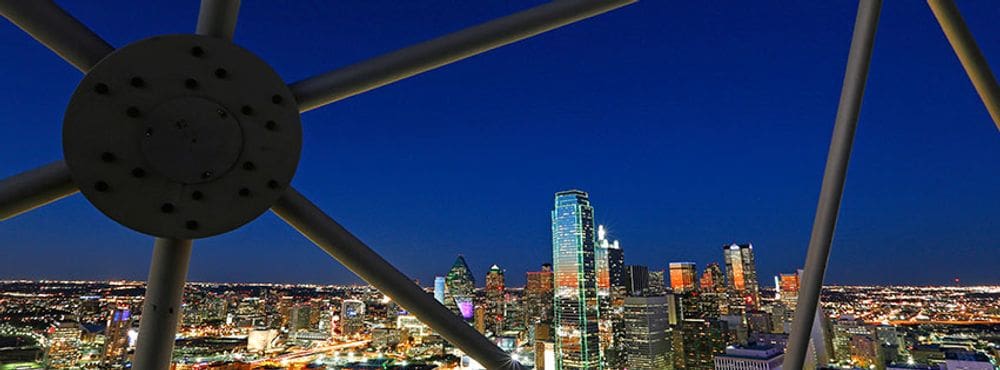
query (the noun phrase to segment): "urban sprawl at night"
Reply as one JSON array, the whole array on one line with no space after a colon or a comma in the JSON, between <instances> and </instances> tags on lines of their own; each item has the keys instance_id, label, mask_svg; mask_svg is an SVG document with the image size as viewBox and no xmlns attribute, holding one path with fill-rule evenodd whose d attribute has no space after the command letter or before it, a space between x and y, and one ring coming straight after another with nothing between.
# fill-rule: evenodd
<instances>
[{"instance_id":1,"label":"urban sprawl at night","mask_svg":"<svg viewBox=\"0 0 1000 370\"><path fill-rule=\"evenodd\" d=\"M670 250L664 250L662 263L626 264L627 244L613 239L598 222L587 192L572 190L556 193L552 215L552 261L539 261L536 271L510 271L494 264L488 271L471 272L463 255L442 260L439 276L432 281L414 281L430 295L529 369L780 369L799 293L801 271L794 268L777 276L758 276L755 259L755 246L748 241L720 242L716 261L670 261ZM187 282L172 361L174 369L475 369L480 366L386 296L370 286L297 284ZM950 286L825 286L812 331L805 367L846 369L991 370L1000 358L1000 286L963 286L957 281ZM144 281L98 281L0 280L0 369L130 369L143 308ZM506 280L514 274L525 276L525 286L509 286Z\"/></svg>"}]
</instances>

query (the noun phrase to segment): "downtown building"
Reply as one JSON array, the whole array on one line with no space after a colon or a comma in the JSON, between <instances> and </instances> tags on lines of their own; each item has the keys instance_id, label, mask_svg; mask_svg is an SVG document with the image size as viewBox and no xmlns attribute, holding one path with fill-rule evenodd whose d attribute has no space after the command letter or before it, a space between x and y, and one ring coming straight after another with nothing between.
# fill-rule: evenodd
<instances>
[{"instance_id":1,"label":"downtown building","mask_svg":"<svg viewBox=\"0 0 1000 370\"><path fill-rule=\"evenodd\" d=\"M595 261L595 246L596 240L594 220L594 210L590 203L588 194L577 189L555 193L554 209L551 214L552 224L552 241L553 247L555 334L557 369L563 370L578 369L602 369L602 358L600 340L597 268Z\"/></svg>"},{"instance_id":2,"label":"downtown building","mask_svg":"<svg viewBox=\"0 0 1000 370\"><path fill-rule=\"evenodd\" d=\"M671 338L672 332L669 325L669 316L670 307L667 296L650 296L648 297L626 297L624 307L624 324L626 333L623 345L626 355L626 368L630 370L658 370L671 368Z\"/></svg>"},{"instance_id":3,"label":"downtown building","mask_svg":"<svg viewBox=\"0 0 1000 370\"><path fill-rule=\"evenodd\" d=\"M475 280L463 256L459 255L453 265L445 277L444 305L457 315L468 321L473 321L474 315Z\"/></svg>"},{"instance_id":4,"label":"downtown building","mask_svg":"<svg viewBox=\"0 0 1000 370\"><path fill-rule=\"evenodd\" d=\"M495 335L500 335L505 328L506 308L507 295L506 295L504 274L500 267L494 264L487 273L486 278L484 317L484 325L486 330L490 331Z\"/></svg>"},{"instance_id":5,"label":"downtown building","mask_svg":"<svg viewBox=\"0 0 1000 370\"><path fill-rule=\"evenodd\" d=\"M754 308L760 303L760 289L755 264L755 260L752 243L745 244L732 244L723 246L723 256L729 297L731 314L738 314L732 310L742 311L748 308Z\"/></svg>"}]
</instances>

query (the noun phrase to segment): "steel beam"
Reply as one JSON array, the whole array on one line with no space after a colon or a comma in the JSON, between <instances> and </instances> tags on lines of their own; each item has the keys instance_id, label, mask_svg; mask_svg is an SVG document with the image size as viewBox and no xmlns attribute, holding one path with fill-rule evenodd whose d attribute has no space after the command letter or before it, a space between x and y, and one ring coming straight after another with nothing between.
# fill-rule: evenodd
<instances>
[{"instance_id":1,"label":"steel beam","mask_svg":"<svg viewBox=\"0 0 1000 370\"><path fill-rule=\"evenodd\" d=\"M166 370L170 368L171 356L174 345L178 321L181 314L181 302L192 249L192 241L187 239L172 239L156 238L146 288L146 293L140 320L140 325L133 364L133 369L152 370Z\"/></svg>"},{"instance_id":2,"label":"steel beam","mask_svg":"<svg viewBox=\"0 0 1000 370\"><path fill-rule=\"evenodd\" d=\"M349 269L379 290L444 338L489 369L521 369L520 364L512 360L510 356L445 307L374 251L354 236L293 188L289 188L284 195L272 208L273 212Z\"/></svg>"},{"instance_id":3,"label":"steel beam","mask_svg":"<svg viewBox=\"0 0 1000 370\"><path fill-rule=\"evenodd\" d=\"M0 221L5 220L76 193L80 190L72 181L70 172L64 161L61 160L5 179L0 180Z\"/></svg>"},{"instance_id":4,"label":"steel beam","mask_svg":"<svg viewBox=\"0 0 1000 370\"><path fill-rule=\"evenodd\" d=\"M196 34L210 36L231 40L235 31L241 0L202 0L197 25Z\"/></svg>"},{"instance_id":5,"label":"steel beam","mask_svg":"<svg viewBox=\"0 0 1000 370\"><path fill-rule=\"evenodd\" d=\"M991 70L987 61L978 46L955 3L951 0L928 0L927 2L943 31L998 129L1000 131L1000 86Z\"/></svg>"},{"instance_id":6,"label":"steel beam","mask_svg":"<svg viewBox=\"0 0 1000 370\"><path fill-rule=\"evenodd\" d=\"M536 7L393 52L343 68L293 83L291 88L296 97L301 112L308 111L469 57L569 24L630 4L637 0L559 0Z\"/></svg>"},{"instance_id":7,"label":"steel beam","mask_svg":"<svg viewBox=\"0 0 1000 370\"><path fill-rule=\"evenodd\" d=\"M824 278L825 271L837 220L853 142L867 78L882 0L860 0L840 99L809 245L791 331L783 365L784 370L798 370L802 369Z\"/></svg>"},{"instance_id":8,"label":"steel beam","mask_svg":"<svg viewBox=\"0 0 1000 370\"><path fill-rule=\"evenodd\" d=\"M51 0L0 0L0 15L6 18L75 67L85 73L99 61L115 49L86 26L66 12Z\"/></svg>"}]
</instances>

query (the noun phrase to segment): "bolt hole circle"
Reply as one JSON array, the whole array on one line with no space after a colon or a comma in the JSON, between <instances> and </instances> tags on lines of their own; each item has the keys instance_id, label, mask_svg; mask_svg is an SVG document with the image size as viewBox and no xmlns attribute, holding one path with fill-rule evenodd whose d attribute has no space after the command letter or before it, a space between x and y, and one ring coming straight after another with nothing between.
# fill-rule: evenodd
<instances>
[{"instance_id":1,"label":"bolt hole circle","mask_svg":"<svg viewBox=\"0 0 1000 370\"><path fill-rule=\"evenodd\" d=\"M97 181L94 185L94 189L99 192L104 192L109 191L110 187L106 182L102 181Z\"/></svg>"},{"instance_id":2,"label":"bolt hole circle","mask_svg":"<svg viewBox=\"0 0 1000 370\"><path fill-rule=\"evenodd\" d=\"M191 55L199 58L203 57L205 53L204 49L199 46L195 46L190 49L190 51Z\"/></svg>"},{"instance_id":3,"label":"bolt hole circle","mask_svg":"<svg viewBox=\"0 0 1000 370\"><path fill-rule=\"evenodd\" d=\"M137 88L141 88L145 86L144 80L140 77L132 77L130 80L130 85L133 87Z\"/></svg>"},{"instance_id":4,"label":"bolt hole circle","mask_svg":"<svg viewBox=\"0 0 1000 370\"><path fill-rule=\"evenodd\" d=\"M271 120L270 120L265 123L265 128L268 130L272 131L276 130L277 126L277 124L275 121Z\"/></svg>"},{"instance_id":5,"label":"bolt hole circle","mask_svg":"<svg viewBox=\"0 0 1000 370\"><path fill-rule=\"evenodd\" d=\"M96 93L104 95L104 94L108 94L110 89L108 85L104 83L99 83L95 85L94 90Z\"/></svg>"},{"instance_id":6,"label":"bolt hole circle","mask_svg":"<svg viewBox=\"0 0 1000 370\"><path fill-rule=\"evenodd\" d=\"M194 220L189 220L185 222L185 227L189 230L197 230L199 226L198 222Z\"/></svg>"},{"instance_id":7,"label":"bolt hole circle","mask_svg":"<svg viewBox=\"0 0 1000 370\"><path fill-rule=\"evenodd\" d=\"M214 72L214 74L217 78L222 79L226 78L228 76L228 72L226 69L222 68L217 68Z\"/></svg>"},{"instance_id":8,"label":"bolt hole circle","mask_svg":"<svg viewBox=\"0 0 1000 370\"><path fill-rule=\"evenodd\" d=\"M283 97L280 95L276 95L278 94L274 95L273 95L271 100L273 104L281 104L283 101Z\"/></svg>"},{"instance_id":9,"label":"bolt hole circle","mask_svg":"<svg viewBox=\"0 0 1000 370\"><path fill-rule=\"evenodd\" d=\"M250 190L247 188L241 188L238 193L241 197L249 197L250 195Z\"/></svg>"},{"instance_id":10,"label":"bolt hole circle","mask_svg":"<svg viewBox=\"0 0 1000 370\"><path fill-rule=\"evenodd\" d=\"M104 162L109 163L114 162L116 159L116 155L110 152L103 152L101 155L101 160Z\"/></svg>"},{"instance_id":11,"label":"bolt hole circle","mask_svg":"<svg viewBox=\"0 0 1000 370\"><path fill-rule=\"evenodd\" d=\"M194 200L199 200L203 199L204 196L202 192L200 191L194 191L193 193L192 191L191 198Z\"/></svg>"},{"instance_id":12,"label":"bolt hole circle","mask_svg":"<svg viewBox=\"0 0 1000 370\"><path fill-rule=\"evenodd\" d=\"M199 86L198 81L192 78L189 78L185 80L185 87L191 90L196 90Z\"/></svg>"},{"instance_id":13,"label":"bolt hole circle","mask_svg":"<svg viewBox=\"0 0 1000 370\"><path fill-rule=\"evenodd\" d=\"M278 189L280 186L279 182L273 179L268 181L267 186L271 189Z\"/></svg>"},{"instance_id":14,"label":"bolt hole circle","mask_svg":"<svg viewBox=\"0 0 1000 370\"><path fill-rule=\"evenodd\" d=\"M137 167L131 170L131 175L136 178L143 178L145 175L145 170L141 168Z\"/></svg>"},{"instance_id":15,"label":"bolt hole circle","mask_svg":"<svg viewBox=\"0 0 1000 370\"><path fill-rule=\"evenodd\" d=\"M138 108L133 106L127 108L126 113L127 116L132 118L136 118L140 116L140 112Z\"/></svg>"},{"instance_id":16,"label":"bolt hole circle","mask_svg":"<svg viewBox=\"0 0 1000 370\"><path fill-rule=\"evenodd\" d=\"M166 203L162 204L160 210L164 213L168 213L166 214L172 213L175 209L174 205L170 203Z\"/></svg>"},{"instance_id":17,"label":"bolt hole circle","mask_svg":"<svg viewBox=\"0 0 1000 370\"><path fill-rule=\"evenodd\" d=\"M249 161L245 162L244 162L242 166L244 170L251 171L255 169L256 168L254 163Z\"/></svg>"},{"instance_id":18,"label":"bolt hole circle","mask_svg":"<svg viewBox=\"0 0 1000 370\"><path fill-rule=\"evenodd\" d=\"M252 115L253 113L253 108L249 106L244 106L241 108L241 112L245 115Z\"/></svg>"}]
</instances>

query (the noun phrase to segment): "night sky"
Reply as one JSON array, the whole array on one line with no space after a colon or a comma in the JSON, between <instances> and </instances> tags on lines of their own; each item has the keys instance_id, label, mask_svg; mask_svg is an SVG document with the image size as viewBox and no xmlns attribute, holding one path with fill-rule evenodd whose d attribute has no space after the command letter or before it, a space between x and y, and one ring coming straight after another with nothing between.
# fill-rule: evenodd
<instances>
[{"instance_id":1,"label":"night sky","mask_svg":"<svg viewBox=\"0 0 1000 370\"><path fill-rule=\"evenodd\" d=\"M623 245L627 262L662 270L670 261L721 262L723 243L753 242L762 284L769 284L774 274L798 269L804 259L840 89L856 8L854 1L646 1L303 114L304 148L294 186L401 269L426 285L449 268L457 254L464 254L480 285L491 263L507 269L508 285L523 285L524 272L551 260L550 213L554 192L577 187L590 193L597 217ZM924 1L887 1L884 7L827 280L839 284L899 284L1000 283L1000 137ZM526 8L538 1L369 0L244 1L234 41L266 59L288 83ZM113 223L78 195L0 224L0 278L146 279L152 240ZM0 67L6 87L0 91L0 176L5 177L61 158L61 121L66 104L82 74L4 20L0 24ZM236 233L197 241L189 276L191 280L349 283L361 281L269 212ZM151 35L193 32L198 1L61 1L64 7L117 47ZM1000 9L993 0L968 1L959 5L995 71L1000 71Z\"/></svg>"}]
</instances>

